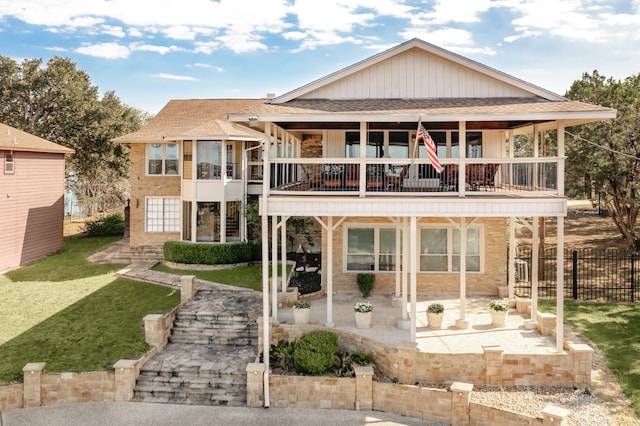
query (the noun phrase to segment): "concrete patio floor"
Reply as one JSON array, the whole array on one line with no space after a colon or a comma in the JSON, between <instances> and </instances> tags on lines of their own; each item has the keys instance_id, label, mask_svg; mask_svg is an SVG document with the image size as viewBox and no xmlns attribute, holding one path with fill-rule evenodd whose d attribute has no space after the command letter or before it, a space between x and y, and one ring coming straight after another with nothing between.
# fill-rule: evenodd
<instances>
[{"instance_id":1,"label":"concrete patio floor","mask_svg":"<svg viewBox=\"0 0 640 426\"><path fill-rule=\"evenodd\" d=\"M469 321L469 329L459 329L455 327L456 320L460 318L460 300L452 295L427 297L418 295L417 308L416 342L419 351L435 353L484 353L483 347L501 345L505 354L528 354L557 353L555 339L551 336L542 336L535 330L526 329L524 323L530 319L528 315L519 314L515 309L510 309L505 327L492 326L488 305L491 297L471 297L466 299L466 312L465 319ZM358 292L340 292L333 295L333 322L335 328L357 333L392 347L402 343L410 342L410 331L398 328L398 322L401 318L401 307L392 307L392 296L375 294L364 300ZM372 326L368 329L356 329L354 310L355 303L367 300L374 305ZM429 304L436 301L445 305L445 314L441 329L432 329L427 326L426 309ZM311 301L310 323L324 325L327 318L327 297L323 296ZM279 308L278 313L278 323L293 323L293 308Z\"/></svg>"}]
</instances>

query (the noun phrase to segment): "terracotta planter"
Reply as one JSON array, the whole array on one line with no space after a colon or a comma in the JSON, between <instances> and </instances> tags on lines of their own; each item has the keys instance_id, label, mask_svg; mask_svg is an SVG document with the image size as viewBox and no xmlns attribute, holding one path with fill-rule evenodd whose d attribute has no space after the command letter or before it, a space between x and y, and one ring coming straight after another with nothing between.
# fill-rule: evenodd
<instances>
[{"instance_id":1,"label":"terracotta planter","mask_svg":"<svg viewBox=\"0 0 640 426\"><path fill-rule=\"evenodd\" d=\"M294 318L294 322L297 324L307 324L309 323L310 313L310 308L293 308Z\"/></svg>"},{"instance_id":2,"label":"terracotta planter","mask_svg":"<svg viewBox=\"0 0 640 426\"><path fill-rule=\"evenodd\" d=\"M371 328L372 316L372 312L355 312L356 326L361 329L367 328Z\"/></svg>"},{"instance_id":3,"label":"terracotta planter","mask_svg":"<svg viewBox=\"0 0 640 426\"><path fill-rule=\"evenodd\" d=\"M506 320L508 315L508 311L500 311L490 310L492 322L492 326L493 325L497 327L504 327L506 324Z\"/></svg>"},{"instance_id":4,"label":"terracotta planter","mask_svg":"<svg viewBox=\"0 0 640 426\"><path fill-rule=\"evenodd\" d=\"M433 313L427 312L428 327L431 328L435 329L439 329L441 328L444 315L444 313Z\"/></svg>"}]
</instances>

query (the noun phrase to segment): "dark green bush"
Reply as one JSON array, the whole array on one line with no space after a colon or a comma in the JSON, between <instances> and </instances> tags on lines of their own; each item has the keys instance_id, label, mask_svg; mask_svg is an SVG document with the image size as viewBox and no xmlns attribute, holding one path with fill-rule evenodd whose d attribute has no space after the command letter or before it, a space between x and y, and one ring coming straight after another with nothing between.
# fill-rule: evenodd
<instances>
[{"instance_id":1,"label":"dark green bush","mask_svg":"<svg viewBox=\"0 0 640 426\"><path fill-rule=\"evenodd\" d=\"M276 345L271 345L269 355L270 365L275 368L280 368L284 372L294 371L294 354L296 343L282 340Z\"/></svg>"},{"instance_id":2,"label":"dark green bush","mask_svg":"<svg viewBox=\"0 0 640 426\"><path fill-rule=\"evenodd\" d=\"M124 235L124 215L119 212L118 213L114 213L104 218L93 221L89 221L85 223L84 228L87 235L91 237L106 236L120 236Z\"/></svg>"},{"instance_id":3,"label":"dark green bush","mask_svg":"<svg viewBox=\"0 0 640 426\"><path fill-rule=\"evenodd\" d=\"M372 292L375 285L375 275L371 273L359 273L357 276L357 281L358 287L362 295L362 296L366 298L370 296Z\"/></svg>"},{"instance_id":4,"label":"dark green bush","mask_svg":"<svg viewBox=\"0 0 640 426\"><path fill-rule=\"evenodd\" d=\"M332 332L320 330L316 330L303 335L297 343L294 352L294 360L296 372L304 374L317 375L325 374L333 369L337 360L338 343L336 334Z\"/></svg>"},{"instance_id":5,"label":"dark green bush","mask_svg":"<svg viewBox=\"0 0 640 426\"><path fill-rule=\"evenodd\" d=\"M261 246L260 242L255 241L232 243L199 244L187 242L175 241L169 241L164 244L164 256L167 261L186 264L230 264L257 261L261 260Z\"/></svg>"}]
</instances>

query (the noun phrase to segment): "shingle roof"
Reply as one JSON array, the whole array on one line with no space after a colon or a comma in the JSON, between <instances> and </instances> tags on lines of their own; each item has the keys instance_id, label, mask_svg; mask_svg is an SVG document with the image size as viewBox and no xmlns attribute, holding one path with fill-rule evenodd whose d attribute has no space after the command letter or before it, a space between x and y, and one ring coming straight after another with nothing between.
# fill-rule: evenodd
<instances>
[{"instance_id":1,"label":"shingle roof","mask_svg":"<svg viewBox=\"0 0 640 426\"><path fill-rule=\"evenodd\" d=\"M481 114L509 114L567 112L608 112L612 109L575 101L551 101L536 97L525 98L452 98L430 99L372 99L350 100L320 99L297 99L281 104L273 104L265 103L257 104L245 109L243 113L278 115L279 114L309 114L330 115L335 113L360 115L361 114L431 114L435 115L444 114L476 115Z\"/></svg>"},{"instance_id":2,"label":"shingle roof","mask_svg":"<svg viewBox=\"0 0 640 426\"><path fill-rule=\"evenodd\" d=\"M261 134L251 129L226 121L227 114L244 110L265 102L265 99L192 99L190 100L172 100L145 126L139 131L118 137L113 141L120 142L171 140L181 139L185 137L221 136L234 137L257 137Z\"/></svg>"},{"instance_id":3,"label":"shingle roof","mask_svg":"<svg viewBox=\"0 0 640 426\"><path fill-rule=\"evenodd\" d=\"M0 123L0 150L22 151L54 153L73 154L74 150L52 142L34 135L12 127L5 124Z\"/></svg>"}]
</instances>

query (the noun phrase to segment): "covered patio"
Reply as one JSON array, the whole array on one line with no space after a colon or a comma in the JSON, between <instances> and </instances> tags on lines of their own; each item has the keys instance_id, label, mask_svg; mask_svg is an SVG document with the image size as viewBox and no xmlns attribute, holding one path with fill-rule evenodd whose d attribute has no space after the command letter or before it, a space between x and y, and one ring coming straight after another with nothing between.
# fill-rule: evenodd
<instances>
[{"instance_id":1,"label":"covered patio","mask_svg":"<svg viewBox=\"0 0 640 426\"><path fill-rule=\"evenodd\" d=\"M537 330L525 326L530 317L527 313L518 313L514 307L510 310L505 328L492 326L488 304L491 298L487 297L470 297L466 299L465 306L469 327L465 329L456 328L455 323L459 316L460 299L455 294L432 296L418 295L416 305L416 347L419 352L460 354L483 353L486 347L501 346L506 354L544 354L557 353L554 336L540 334ZM333 329L346 331L363 336L390 347L395 347L410 342L410 330L398 328L398 322L401 321L399 308L393 306L390 295L375 294L364 300L358 292L337 292L333 297ZM374 306L372 326L366 329L356 328L354 309L355 302L370 301ZM310 301L311 306L310 325L325 326L327 312L327 297L319 297ZM445 307L444 319L441 329L432 329L427 326L426 310L428 305L434 302L442 303ZM279 322L283 324L294 324L293 309L283 307L279 312Z\"/></svg>"}]
</instances>

